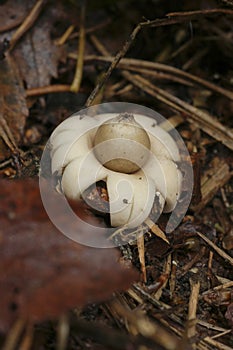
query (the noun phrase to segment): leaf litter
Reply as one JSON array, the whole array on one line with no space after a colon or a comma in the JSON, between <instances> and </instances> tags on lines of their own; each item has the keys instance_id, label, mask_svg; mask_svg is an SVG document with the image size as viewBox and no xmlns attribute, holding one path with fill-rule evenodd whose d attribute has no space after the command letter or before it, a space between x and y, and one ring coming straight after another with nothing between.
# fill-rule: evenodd
<instances>
[{"instance_id":1,"label":"leaf litter","mask_svg":"<svg viewBox=\"0 0 233 350\"><path fill-rule=\"evenodd\" d=\"M179 228L163 239L164 217L155 225L151 224L141 228L146 232L144 240L121 248L122 260L131 266L135 265L141 272L141 282L133 284L125 293L117 293L112 302L83 306L87 302L80 291L81 308L77 316L73 310L70 321L60 319L61 324L71 327L71 338L58 330L58 335L69 348L101 347L106 348L160 348L165 350L182 348L203 350L232 348L232 221L232 129L231 106L232 102L231 73L232 39L230 35L233 9L230 1L210 1L171 6L161 2L156 11L150 4L147 8L143 2L132 5L129 0L124 4L120 2L114 5L89 3L85 10L86 20L82 27L83 35L79 35L79 25L74 16L81 7L70 3L63 7L63 12L53 18L51 8L52 3L45 3L43 10L19 38L9 55L16 57L17 50L21 50L16 63L24 81L30 115L26 122L26 130L30 130L30 136L23 146L25 162L16 167L14 149L8 139L9 159L1 164L1 172L5 177L25 173L36 175L38 171L38 156L43 148L43 140L49 137L52 128L78 108L74 106L74 94L68 92L75 75L75 62L82 78L79 92L75 95L76 101L87 100L86 105L96 102L118 100L134 102L150 106L168 118L182 135L191 154L195 170L195 190L193 203ZM4 217L1 216L3 241L9 243L9 254L17 249L22 261L21 267L26 274L32 271L27 262L32 262L38 251L30 240L25 246L29 255L25 261L17 229L27 238L32 237L40 242L39 253L46 259L50 248L60 247L60 237L56 245L53 239L54 230L46 220L32 194L25 196L25 187L17 185L17 191L24 199L17 204L7 202ZM54 293L53 287L43 275L44 262L34 271L40 282L36 287L27 282L22 286L17 265L12 265L12 285L17 282L22 290L20 297L10 294L5 295L6 304L4 309L8 326L13 324L5 343L18 342L25 323L16 317L30 317L33 322L53 317L57 318L60 311L74 307L73 294L69 294L70 304L58 307L59 297L55 298L45 314L46 297ZM47 272L61 289L65 283L71 283L69 273L61 276L61 281L54 271L54 265L67 273L63 249L60 257L52 257ZM38 221L28 221L28 210L16 212L26 198ZM38 48L44 31L40 31L40 23L48 35L46 44L42 42L45 53L30 46L30 39ZM51 32L57 39L62 38L63 55L59 63L56 45L51 39ZM133 29L127 43L122 47L126 35L124 31L119 31L119 19L128 33L132 27L132 18L134 23L141 23ZM38 235L36 222L40 222L49 239L48 247L43 246L43 234ZM8 31L2 33L1 38L10 40L15 31L15 24L9 21ZM86 216L96 221L97 217L86 208L77 208ZM52 27L48 20L49 16L53 19L62 19L60 25ZM30 15L34 5L25 1L26 15ZM75 290L86 290L80 281L71 285ZM38 125L42 126L41 137L33 137L33 130L38 130ZM57 108L59 101L66 101L67 107L61 111ZM72 270L77 261L68 256L67 261ZM23 343L32 338L32 330L23 336ZM110 54L117 48L122 48L116 56ZM26 295L37 303L25 302ZM77 47L86 50L80 57ZM42 72L46 56L48 68ZM48 108L51 99L58 102L52 104L52 110ZM85 338L85 345L79 334L79 329ZM107 288L107 282L103 279L103 289ZM67 243L73 253L72 241ZM8 0L3 6L13 6ZM6 307L11 302L11 314ZM35 97L45 95L44 101ZM70 20L69 24L63 20L67 16ZM36 327L34 345L36 341L38 329ZM43 74L36 77L34 70ZM4 276L7 290L9 281ZM147 20L142 22L142 13ZM1 138L6 137L1 129ZM40 281L44 282L44 293ZM53 336L52 345L56 348ZM2 253L7 254L5 247Z\"/></svg>"}]
</instances>

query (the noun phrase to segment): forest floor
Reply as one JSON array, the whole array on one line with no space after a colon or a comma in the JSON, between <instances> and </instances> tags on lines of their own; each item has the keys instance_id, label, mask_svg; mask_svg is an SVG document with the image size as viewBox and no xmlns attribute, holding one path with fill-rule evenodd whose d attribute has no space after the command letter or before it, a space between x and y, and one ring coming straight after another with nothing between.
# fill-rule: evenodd
<instances>
[{"instance_id":1,"label":"forest floor","mask_svg":"<svg viewBox=\"0 0 233 350\"><path fill-rule=\"evenodd\" d=\"M0 343L4 350L23 349L97 349L226 350L233 349L233 184L232 180L233 150L233 30L233 0L163 1L159 0L127 1L8 1L0 1L0 167L0 224L0 285ZM190 154L194 175L193 196L187 212L179 226L169 234L164 235L164 215L155 223L151 220L142 240L109 250L100 249L100 253L69 241L57 232L44 213L37 184L41 156L52 131L71 114L82 109L102 102L128 102L148 107L158 112L171 122L182 137ZM79 207L86 219L95 222L103 221L87 208Z\"/></svg>"}]
</instances>

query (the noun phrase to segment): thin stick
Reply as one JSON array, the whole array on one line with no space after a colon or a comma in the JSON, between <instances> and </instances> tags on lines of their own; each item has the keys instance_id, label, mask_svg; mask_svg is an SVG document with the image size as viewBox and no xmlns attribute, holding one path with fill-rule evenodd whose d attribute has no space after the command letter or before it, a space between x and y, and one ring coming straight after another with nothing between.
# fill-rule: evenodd
<instances>
[{"instance_id":1,"label":"thin stick","mask_svg":"<svg viewBox=\"0 0 233 350\"><path fill-rule=\"evenodd\" d=\"M11 39L9 49L8 51L11 51L19 40L31 27L39 16L44 5L46 1L47 0L38 0L32 9L23 22L13 35Z\"/></svg>"},{"instance_id":2,"label":"thin stick","mask_svg":"<svg viewBox=\"0 0 233 350\"><path fill-rule=\"evenodd\" d=\"M145 223L154 234L158 237L164 241L169 245L170 245L170 243L165 234L159 227L158 225L154 223L151 219L147 218L145 221Z\"/></svg>"},{"instance_id":3,"label":"thin stick","mask_svg":"<svg viewBox=\"0 0 233 350\"><path fill-rule=\"evenodd\" d=\"M133 31L130 36L128 40L125 43L123 47L117 54L114 58L111 64L107 70L104 74L102 78L95 87L88 98L85 104L86 108L87 107L91 106L94 99L105 83L110 76L112 72L116 67L121 59L125 55L141 28L141 24L139 24Z\"/></svg>"},{"instance_id":4,"label":"thin stick","mask_svg":"<svg viewBox=\"0 0 233 350\"><path fill-rule=\"evenodd\" d=\"M133 70L134 68L139 69L137 68L144 69L149 69L159 71L163 71L184 78L186 78L192 82L203 86L214 92L223 95L233 101L233 92L223 88L215 84L190 73L184 71L178 68L161 63L153 62L131 58L122 58L118 66L120 68ZM107 55L102 50L100 51L103 56L89 55L85 57L85 61L91 61L95 60L101 62L113 62L114 57ZM71 58L76 59L78 55L71 53L68 56Z\"/></svg>"},{"instance_id":5,"label":"thin stick","mask_svg":"<svg viewBox=\"0 0 233 350\"><path fill-rule=\"evenodd\" d=\"M233 287L233 281L228 281L230 282L227 282L223 284L216 286L215 287L208 290L202 293L206 293L205 294L212 291L216 291L225 289Z\"/></svg>"},{"instance_id":6,"label":"thin stick","mask_svg":"<svg viewBox=\"0 0 233 350\"><path fill-rule=\"evenodd\" d=\"M5 342L2 348L2 350L14 350L17 344L25 326L25 320L21 319L18 319L13 326L9 332Z\"/></svg>"},{"instance_id":7,"label":"thin stick","mask_svg":"<svg viewBox=\"0 0 233 350\"><path fill-rule=\"evenodd\" d=\"M141 270L144 284L145 283L147 282L146 268L145 259L144 238L143 234L142 233L138 238L137 236L137 245L139 257L140 264L141 266Z\"/></svg>"},{"instance_id":8,"label":"thin stick","mask_svg":"<svg viewBox=\"0 0 233 350\"><path fill-rule=\"evenodd\" d=\"M19 344L18 350L30 350L32 347L34 331L34 327L29 323L26 328L25 334L20 345Z\"/></svg>"},{"instance_id":9,"label":"thin stick","mask_svg":"<svg viewBox=\"0 0 233 350\"><path fill-rule=\"evenodd\" d=\"M232 266L233 264L233 258L227 254L221 249L218 247L210 240L204 235L201 233L197 231L198 232L196 232L199 237L200 237L213 249L224 259L228 261Z\"/></svg>"},{"instance_id":10,"label":"thin stick","mask_svg":"<svg viewBox=\"0 0 233 350\"><path fill-rule=\"evenodd\" d=\"M166 91L161 89L154 85L144 78L140 76L131 74L131 73L124 71L123 74L125 78L139 88L146 92L155 97L159 100L169 105L173 108L183 113L187 113L188 115L194 122L198 122L202 130L222 143L232 150L233 150L233 132L222 124L216 120L216 118L201 110L185 102Z\"/></svg>"},{"instance_id":11,"label":"thin stick","mask_svg":"<svg viewBox=\"0 0 233 350\"><path fill-rule=\"evenodd\" d=\"M55 41L56 45L60 46L64 45L64 44L68 39L72 33L74 31L75 27L74 25L70 25L63 34L62 36Z\"/></svg>"},{"instance_id":12,"label":"thin stick","mask_svg":"<svg viewBox=\"0 0 233 350\"><path fill-rule=\"evenodd\" d=\"M183 17L187 17L187 16L191 19L192 16L196 16L195 17L199 15L203 16L207 15L218 14L228 14L233 15L233 11L228 9L224 9L218 8L220 9L215 8L217 9L199 10L195 11L177 12L172 12L167 14L168 17L176 17L180 18Z\"/></svg>"},{"instance_id":13,"label":"thin stick","mask_svg":"<svg viewBox=\"0 0 233 350\"><path fill-rule=\"evenodd\" d=\"M70 88L71 92L77 93L79 90L81 84L83 73L83 65L85 46L85 19L86 5L86 1L83 1L82 5L81 6L81 12L79 37L78 50L78 57L77 61L75 74L74 79Z\"/></svg>"},{"instance_id":14,"label":"thin stick","mask_svg":"<svg viewBox=\"0 0 233 350\"><path fill-rule=\"evenodd\" d=\"M89 28L86 28L85 30L86 34L89 34L94 33L100 29L104 28L105 27L113 21L109 18L104 21ZM80 33L78 32L76 32L72 34L71 35L69 39L75 39L73 38L79 37Z\"/></svg>"},{"instance_id":15,"label":"thin stick","mask_svg":"<svg viewBox=\"0 0 233 350\"><path fill-rule=\"evenodd\" d=\"M204 338L204 341L209 344L216 347L216 349L223 350L232 350L232 347L230 347L213 339L208 336L209 337Z\"/></svg>"},{"instance_id":16,"label":"thin stick","mask_svg":"<svg viewBox=\"0 0 233 350\"><path fill-rule=\"evenodd\" d=\"M26 90L26 96L29 97L38 96L51 93L68 92L70 91L70 85L56 84L58 85L52 85L41 87L35 88L31 88Z\"/></svg>"},{"instance_id":17,"label":"thin stick","mask_svg":"<svg viewBox=\"0 0 233 350\"><path fill-rule=\"evenodd\" d=\"M197 309L198 299L200 288L200 282L196 275L192 278L190 278L191 291L189 301L188 317L189 325L187 332L188 338L194 338L196 334L196 324L197 322L196 317L196 313ZM196 349L196 345L194 342L192 345L193 350L194 349Z\"/></svg>"},{"instance_id":18,"label":"thin stick","mask_svg":"<svg viewBox=\"0 0 233 350\"><path fill-rule=\"evenodd\" d=\"M215 339L223 336L232 332L232 330L230 329L223 331L222 332L211 337L213 339Z\"/></svg>"},{"instance_id":19,"label":"thin stick","mask_svg":"<svg viewBox=\"0 0 233 350\"><path fill-rule=\"evenodd\" d=\"M63 350L67 349L68 338L70 329L68 315L65 314L65 315L60 316L57 329L57 345L56 350Z\"/></svg>"},{"instance_id":20,"label":"thin stick","mask_svg":"<svg viewBox=\"0 0 233 350\"><path fill-rule=\"evenodd\" d=\"M158 19L151 21L147 21L139 23L134 29L120 51L116 55L105 73L102 78L92 91L85 104L86 107L90 107L95 97L98 93L109 77L120 61L125 55L134 41L136 37L141 30L146 27L157 27L170 25L175 24L182 22L189 21L192 19L194 20L198 17L215 14L222 13L226 13L232 15L233 11L229 10L221 9L210 9L212 10L199 11L195 11L175 13L167 14L168 18Z\"/></svg>"},{"instance_id":21,"label":"thin stick","mask_svg":"<svg viewBox=\"0 0 233 350\"><path fill-rule=\"evenodd\" d=\"M119 301L116 300L111 303L112 308L115 309L118 314L129 322L129 324L133 326L139 334L143 335L142 336L152 340L163 347L167 350L177 350L178 348L179 341L176 337L166 330L160 326L155 323L150 321L144 314L141 310L131 310L123 306Z\"/></svg>"},{"instance_id":22,"label":"thin stick","mask_svg":"<svg viewBox=\"0 0 233 350\"><path fill-rule=\"evenodd\" d=\"M208 330L212 330L223 333L230 331L231 331L231 330L220 327L205 321L198 319L197 322L200 326L207 328ZM211 337L213 338L216 336Z\"/></svg>"}]
</instances>

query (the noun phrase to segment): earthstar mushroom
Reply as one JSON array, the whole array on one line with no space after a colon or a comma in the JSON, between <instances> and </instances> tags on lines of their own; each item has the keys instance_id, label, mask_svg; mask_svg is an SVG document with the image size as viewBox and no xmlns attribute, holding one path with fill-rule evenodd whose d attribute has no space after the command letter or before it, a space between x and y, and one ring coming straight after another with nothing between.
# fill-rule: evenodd
<instances>
[{"instance_id":1,"label":"earthstar mushroom","mask_svg":"<svg viewBox=\"0 0 233 350\"><path fill-rule=\"evenodd\" d=\"M61 186L64 194L68 199L80 200L84 191L102 179L106 182L109 201L109 210L111 226L116 227L124 225L129 228L137 227L145 221L151 212L155 199L159 206L158 212L171 212L176 206L181 190L182 175L176 163L180 160L179 149L170 134L157 125L155 120L144 115L124 113L120 114L114 113L107 113L94 116L72 116L57 127L50 138L52 173L61 174Z\"/></svg>"}]
</instances>

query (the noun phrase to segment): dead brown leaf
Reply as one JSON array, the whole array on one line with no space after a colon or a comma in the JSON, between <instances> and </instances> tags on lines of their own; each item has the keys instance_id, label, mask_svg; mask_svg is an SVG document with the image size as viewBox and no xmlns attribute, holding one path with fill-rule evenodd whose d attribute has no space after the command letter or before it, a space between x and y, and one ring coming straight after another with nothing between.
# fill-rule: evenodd
<instances>
[{"instance_id":1,"label":"dead brown leaf","mask_svg":"<svg viewBox=\"0 0 233 350\"><path fill-rule=\"evenodd\" d=\"M26 9L22 1L20 0L8 0L8 1L1 4L0 5L1 20L0 27L0 32L4 32L16 27L17 26L22 22L26 14Z\"/></svg>"},{"instance_id":2,"label":"dead brown leaf","mask_svg":"<svg viewBox=\"0 0 233 350\"><path fill-rule=\"evenodd\" d=\"M41 203L37 181L25 179L23 180L1 180L0 209L0 257L1 261L0 268L0 307L1 311L0 318L0 331L5 332L10 328L15 320L21 317L32 322L39 322L57 317L69 309L78 306L82 306L89 303L103 301L110 297L114 291L124 290L137 278L137 274L131 269L125 267L118 262L119 257L116 249L99 249L83 246L67 238L58 231L47 218Z\"/></svg>"},{"instance_id":3,"label":"dead brown leaf","mask_svg":"<svg viewBox=\"0 0 233 350\"><path fill-rule=\"evenodd\" d=\"M50 6L46 6L43 12L29 30L20 40L17 44L13 52L13 54L17 61L19 69L23 78L27 85L27 88L39 87L49 85L51 77L57 77L57 67L60 49L55 45L51 39L51 31L57 18L56 17L53 10L53 4L50 4ZM24 5L27 9L28 14L32 1L25 1Z\"/></svg>"},{"instance_id":4,"label":"dead brown leaf","mask_svg":"<svg viewBox=\"0 0 233 350\"><path fill-rule=\"evenodd\" d=\"M22 137L26 119L28 115L28 110L26 105L25 96L25 92L23 88L22 82L18 74L18 72L14 62L10 56L6 56L1 62L0 67L0 161L10 156L10 154L17 151L17 147L20 143Z\"/></svg>"}]
</instances>

